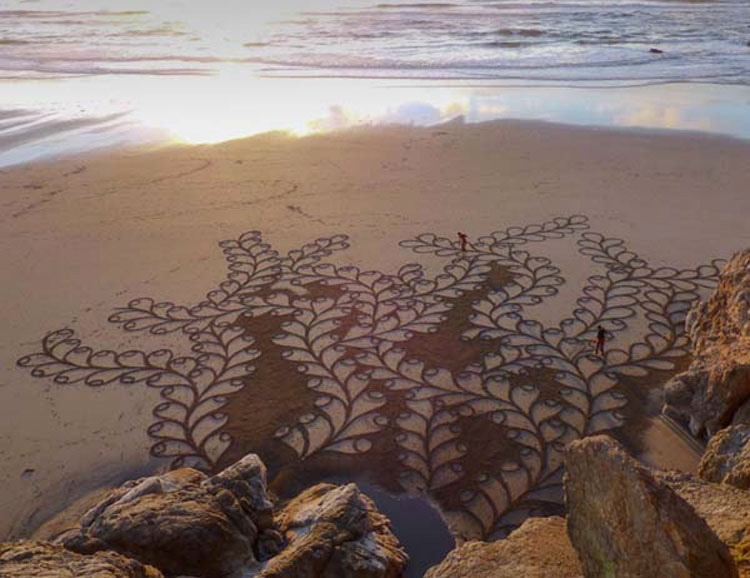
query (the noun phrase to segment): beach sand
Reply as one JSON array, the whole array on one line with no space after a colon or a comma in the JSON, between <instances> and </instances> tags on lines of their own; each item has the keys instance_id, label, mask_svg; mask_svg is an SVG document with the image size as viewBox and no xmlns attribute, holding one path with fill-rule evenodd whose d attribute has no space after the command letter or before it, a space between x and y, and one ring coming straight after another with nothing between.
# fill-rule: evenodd
<instances>
[{"instance_id":1,"label":"beach sand","mask_svg":"<svg viewBox=\"0 0 750 578\"><path fill-rule=\"evenodd\" d=\"M18 360L43 351L42 337L65 327L94 349L190 352L191 341L181 331L159 335L126 331L106 318L141 297L193 306L226 279L227 266L217 243L256 229L282 255L315 239L347 234L349 247L326 258L332 262L395 275L403 264L419 262L432 277L446 264L446 256L427 249L431 238L408 247L398 243L427 232L456 241L457 231L467 232L472 247L492 232L565 218L569 232L517 247L547 258L559 269L552 296L528 310L534 319L553 326L573 313L590 275L607 273L580 242L615 248L621 240L653 268L695 269L750 245L750 143L700 134L604 130L519 121L501 121L475 125L455 123L429 128L397 127L366 128L300 138L282 134L268 134L211 146L176 146L153 150L128 149L0 170L2 303L0 389L0 536L24 536L69 503L96 488L169 466L170 461L153 455L154 434L164 436L165 420L155 429L165 389L137 383L64 384L30 374L41 358ZM366 477L386 488L397 488L394 470L410 441L389 430L422 412L407 395L393 399L371 396L362 422L352 423L352 437L343 436L336 459L314 453L334 438L299 419L320 399L294 364L285 367L279 352L251 361L258 366L255 377L231 386L242 390L210 401L224 436L216 435L204 455L220 465L250 450L261 451L281 492L319 477L358 472L360 452L372 463ZM515 450L501 475L480 453L488 447L502 455L492 436L509 434L486 425L460 422L464 438L442 459L453 469L403 476L401 486L418 492L428 478L433 498L459 513L448 517L454 526L463 520L485 536L501 536L510 519L498 522L462 483L467 474L490 495L488 473L508 481L525 458ZM687 361L683 354L673 366L621 378L597 407L617 434L648 460L694 469L697 453L668 428L649 425L660 403L653 389ZM454 311L445 318L446 327L416 343L410 353L459 371L494 346L442 345L446 331L468 331L467 318L486 295L479 288L456 297ZM625 313L623 330L608 347L625 349L648 333L649 319ZM269 350L280 329L263 318L241 321L262 353ZM552 375L544 368L531 375L554 410ZM513 278L508 264L494 264L488 274L495 290ZM309 291L337 299L340 295L317 279ZM455 421L481 414L479 401L473 410L454 409ZM698 272L707 279L698 292L710 291L711 266ZM447 260L462 257L456 245L446 248ZM245 244L264 251L256 237L245 237ZM518 395L537 395L527 383ZM669 291L682 283L674 272ZM134 320L132 308L120 314Z\"/></svg>"}]
</instances>

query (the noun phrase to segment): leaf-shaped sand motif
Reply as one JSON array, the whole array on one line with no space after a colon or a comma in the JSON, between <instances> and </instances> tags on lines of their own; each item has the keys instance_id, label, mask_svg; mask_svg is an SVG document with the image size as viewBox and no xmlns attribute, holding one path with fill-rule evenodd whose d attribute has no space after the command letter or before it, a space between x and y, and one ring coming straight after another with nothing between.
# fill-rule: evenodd
<instances>
[{"instance_id":1,"label":"leaf-shaped sand motif","mask_svg":"<svg viewBox=\"0 0 750 578\"><path fill-rule=\"evenodd\" d=\"M590 231L587 217L575 215L526 226L512 226L474 238L462 250L458 240L429 232L401 242L401 247L442 262L442 270L430 275L421 262L407 263L389 274L331 262L332 257L350 246L345 234L317 239L281 256L254 230L220 244L228 265L227 276L198 303L187 306L145 297L132 300L109 318L125 331L187 340L192 354L180 358L169 350L95 351L82 345L68 328L49 334L42 340L41 351L18 360L35 377L48 378L61 386L121 384L157 388L161 398L147 433L153 439L152 454L169 459L173 467L188 465L211 472L234 448L270 443L296 457L288 465L292 468L338 454L372 477L395 478L404 492L427 493L440 504L455 533L467 538L501 538L527 516L561 511L562 451L571 440L620 427L639 416L630 409L637 401L619 383L664 374L688 353L684 324L690 306L717 282L721 261L691 269L656 268L628 249L625 241ZM571 311L552 324L535 314L558 297L567 273L536 249L550 243L565 244L591 262L591 270ZM256 421L264 420L270 404L254 389L293 385L310 394L292 412L279 411L266 439L244 439L232 420L247 413ZM265 369L281 367L290 384L258 382ZM595 355L593 343L600 325L609 335L604 357ZM390 460L388 472L377 472L381 460Z\"/></svg>"}]
</instances>

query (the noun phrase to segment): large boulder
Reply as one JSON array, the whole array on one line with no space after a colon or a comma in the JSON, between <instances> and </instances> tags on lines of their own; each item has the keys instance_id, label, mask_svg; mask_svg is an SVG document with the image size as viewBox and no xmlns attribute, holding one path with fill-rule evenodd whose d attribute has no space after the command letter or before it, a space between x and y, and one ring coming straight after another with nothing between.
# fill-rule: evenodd
<instances>
[{"instance_id":1,"label":"large boulder","mask_svg":"<svg viewBox=\"0 0 750 578\"><path fill-rule=\"evenodd\" d=\"M725 483L745 490L750 489L750 425L738 425L726 428L718 432L710 441L699 465L698 472L701 478L707 481L717 483Z\"/></svg>"},{"instance_id":2,"label":"large boulder","mask_svg":"<svg viewBox=\"0 0 750 578\"><path fill-rule=\"evenodd\" d=\"M727 547L687 502L676 494L667 484L654 478L648 469L629 456L617 442L606 436L595 436L572 442L566 453L565 493L568 510L567 530L572 543L578 552L584 576L591 578L610 577L627 578L737 578L737 569Z\"/></svg>"},{"instance_id":3,"label":"large boulder","mask_svg":"<svg viewBox=\"0 0 750 578\"><path fill-rule=\"evenodd\" d=\"M550 578L580 578L582 574L576 552L571 545L565 530L565 519L558 517L530 518L520 527L503 540L489 543L472 541L455 548L439 565L433 567L425 574L425 578Z\"/></svg>"},{"instance_id":4,"label":"large boulder","mask_svg":"<svg viewBox=\"0 0 750 578\"><path fill-rule=\"evenodd\" d=\"M722 271L717 287L708 300L700 303L692 309L686 321L686 328L692 344L693 360L688 370L672 379L666 386L664 412L671 416L687 423L693 435L710 437L723 428L733 423L750 423L750 250L746 250L733 256Z\"/></svg>"},{"instance_id":5,"label":"large boulder","mask_svg":"<svg viewBox=\"0 0 750 578\"><path fill-rule=\"evenodd\" d=\"M90 556L85 556L71 552L59 546L44 542L25 541L12 543L0 543L0 576L6 578L163 578L162 573L154 568L112 552L100 552Z\"/></svg>"},{"instance_id":6,"label":"large boulder","mask_svg":"<svg viewBox=\"0 0 750 578\"><path fill-rule=\"evenodd\" d=\"M104 550L113 550L129 557L157 567L167 574L212 578L223 577L243 569L251 569L259 566L254 548L261 534L272 530L272 505L266 493L266 470L259 458L251 454L211 479L194 470L185 469L128 483L91 509L83 518L79 527L61 536L58 541L69 549L85 555Z\"/></svg>"},{"instance_id":7,"label":"large boulder","mask_svg":"<svg viewBox=\"0 0 750 578\"><path fill-rule=\"evenodd\" d=\"M259 576L263 578L346 578L355 576L359 578L398 578L409 559L391 531L387 518L378 512L369 498L360 492L356 485L336 486L329 484L320 484L310 488L289 502L276 516L276 524L288 544L279 555L269 560Z\"/></svg>"}]
</instances>

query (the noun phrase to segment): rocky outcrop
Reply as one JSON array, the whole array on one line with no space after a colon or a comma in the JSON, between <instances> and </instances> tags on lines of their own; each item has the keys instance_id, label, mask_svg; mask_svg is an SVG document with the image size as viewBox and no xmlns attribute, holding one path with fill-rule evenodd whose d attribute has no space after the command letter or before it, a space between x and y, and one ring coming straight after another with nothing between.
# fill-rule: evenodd
<instances>
[{"instance_id":1,"label":"rocky outcrop","mask_svg":"<svg viewBox=\"0 0 750 578\"><path fill-rule=\"evenodd\" d=\"M669 486L675 493L692 506L696 513L704 519L721 541L727 545L736 561L742 577L750 577L750 493L730 486L711 483L682 472L668 471L664 472L655 472L655 476L663 483Z\"/></svg>"},{"instance_id":2,"label":"rocky outcrop","mask_svg":"<svg viewBox=\"0 0 750 578\"><path fill-rule=\"evenodd\" d=\"M163 578L163 574L154 568L112 552L101 552L91 556L80 555L49 543L28 541L22 542L0 544L0 576L6 578Z\"/></svg>"},{"instance_id":3,"label":"rocky outcrop","mask_svg":"<svg viewBox=\"0 0 750 578\"><path fill-rule=\"evenodd\" d=\"M266 469L257 456L249 455L227 470L210 479L195 470L179 470L163 476L147 478L124 486L87 513L78 529L61 537L60 542L68 549L84 554L110 549L158 568L165 573L209 578L226 576L241 569L257 566L257 559L253 548L259 536L272 522L272 505L266 495Z\"/></svg>"},{"instance_id":4,"label":"rocky outcrop","mask_svg":"<svg viewBox=\"0 0 750 578\"><path fill-rule=\"evenodd\" d=\"M504 540L490 543L480 542L467 542L454 550L438 565L432 568L425 574L425 578L547 578L581 578L581 570L576 553L571 545L565 530L565 519L558 517L531 518Z\"/></svg>"},{"instance_id":5,"label":"rocky outcrop","mask_svg":"<svg viewBox=\"0 0 750 578\"><path fill-rule=\"evenodd\" d=\"M750 423L750 249L733 256L722 272L717 287L709 299L697 305L690 313L686 321L686 328L692 343L694 359L688 370L672 379L665 387L665 404L663 410L670 416L687 423L693 435L711 437L719 430L733 423Z\"/></svg>"},{"instance_id":6,"label":"rocky outcrop","mask_svg":"<svg viewBox=\"0 0 750 578\"><path fill-rule=\"evenodd\" d=\"M267 492L265 467L257 456L251 454L212 477L188 468L127 483L110 493L84 514L77 527L57 537L55 542L83 556L109 550L150 565L171 576L183 575L198 578L331 578L357 576L368 578L398 578L409 559L390 529L390 523L355 485L339 486L323 484L308 489L276 512Z\"/></svg>"},{"instance_id":7,"label":"rocky outcrop","mask_svg":"<svg viewBox=\"0 0 750 578\"><path fill-rule=\"evenodd\" d=\"M698 472L701 478L710 482L728 484L745 490L750 489L750 425L738 425L726 428L718 432L710 441L699 465Z\"/></svg>"},{"instance_id":8,"label":"rocky outcrop","mask_svg":"<svg viewBox=\"0 0 750 578\"><path fill-rule=\"evenodd\" d=\"M286 578L307 577L346 578L355 576L365 578L398 578L409 559L391 531L388 519L377 511L370 499L359 491L356 485L336 486L329 484L320 484L303 492L284 507L277 516L277 525L288 544L280 554L269 561L260 576L264 578Z\"/></svg>"},{"instance_id":9,"label":"rocky outcrop","mask_svg":"<svg viewBox=\"0 0 750 578\"><path fill-rule=\"evenodd\" d=\"M692 310L686 322L686 327L696 354L703 355L710 353L727 353L733 357L733 353L725 348L741 338L750 338L750 275L750 248L734 254L722 270L716 288L711 296Z\"/></svg>"},{"instance_id":10,"label":"rocky outcrop","mask_svg":"<svg viewBox=\"0 0 750 578\"><path fill-rule=\"evenodd\" d=\"M578 552L584 576L588 578L611 576L622 578L733 578L738 576L735 564L727 547L687 502L676 494L667 484L654 478L649 470L628 455L617 442L606 436L594 436L571 443L566 454L565 494L568 511L567 529L571 542Z\"/></svg>"}]
</instances>

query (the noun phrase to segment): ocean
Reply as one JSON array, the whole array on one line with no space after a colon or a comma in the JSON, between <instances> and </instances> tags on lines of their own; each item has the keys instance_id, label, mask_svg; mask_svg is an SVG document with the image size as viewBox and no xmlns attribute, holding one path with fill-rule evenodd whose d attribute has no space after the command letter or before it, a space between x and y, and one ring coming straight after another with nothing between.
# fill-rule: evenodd
<instances>
[{"instance_id":1,"label":"ocean","mask_svg":"<svg viewBox=\"0 0 750 578\"><path fill-rule=\"evenodd\" d=\"M705 129L708 122L717 131L745 137L746 123L736 120L748 103L750 69L750 3L746 0L686 1L607 0L455 0L451 2L378 3L374 0L335 0L256 2L233 0L114 0L22 0L0 3L0 165L61 152L60 145L43 146L65 133L77 136L62 147L92 148L100 145L168 137L190 142L212 142L276 128L301 132L367 122L404 120L398 109L408 105L416 112L405 119L422 124L449 119L452 98L454 115L471 116L465 100L456 90L487 96L488 87L511 99L482 105L485 110L495 109L495 117L539 118L565 122L618 124L597 118L595 110L570 112L559 102L586 100L593 90L609 90L607 97L593 100L606 103L625 94L658 94L638 87L672 85L678 101L688 93L677 85L729 87L717 94L732 96L714 111L717 92L691 88L700 97L690 105L707 112L709 118L671 126L645 121L643 127ZM383 98L383 87L403 89ZM536 112L529 110L529 100L536 102Z\"/></svg>"}]
</instances>

